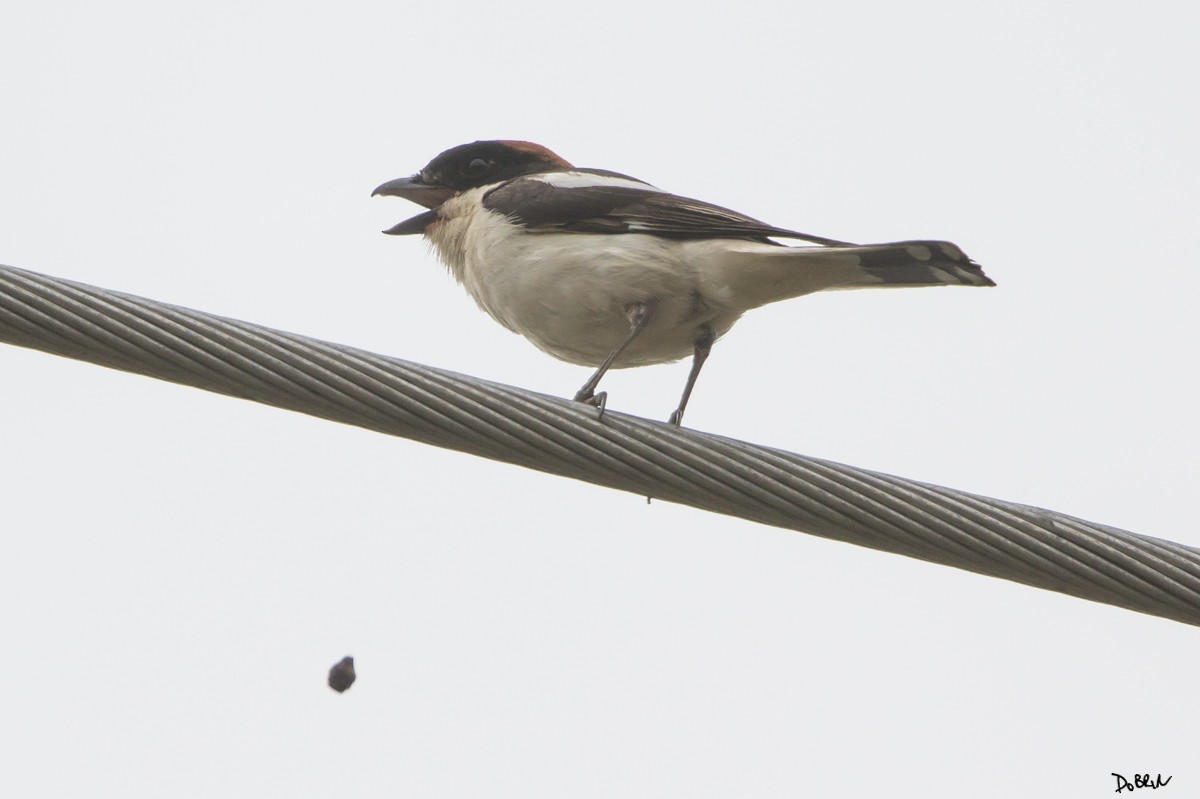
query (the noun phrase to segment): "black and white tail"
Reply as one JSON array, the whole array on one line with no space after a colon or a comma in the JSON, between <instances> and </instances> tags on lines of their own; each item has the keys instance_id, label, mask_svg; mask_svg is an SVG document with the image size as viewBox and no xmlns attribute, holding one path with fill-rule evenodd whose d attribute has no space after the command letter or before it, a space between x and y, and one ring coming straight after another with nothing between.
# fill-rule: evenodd
<instances>
[{"instance_id":1,"label":"black and white tail","mask_svg":"<svg viewBox=\"0 0 1200 799\"><path fill-rule=\"evenodd\" d=\"M944 241L922 241L918 240L857 247L837 248L852 251L858 255L860 268L866 280L856 286L929 286L944 285L995 286L994 281L987 277L980 266L964 254L961 249L952 243Z\"/></svg>"},{"instance_id":2,"label":"black and white tail","mask_svg":"<svg viewBox=\"0 0 1200 799\"><path fill-rule=\"evenodd\" d=\"M943 241L918 240L859 246L850 245L789 247L758 243L722 241L718 261L720 284L745 309L789 298L826 290L959 285L964 286L994 286L994 282L954 244Z\"/></svg>"}]
</instances>

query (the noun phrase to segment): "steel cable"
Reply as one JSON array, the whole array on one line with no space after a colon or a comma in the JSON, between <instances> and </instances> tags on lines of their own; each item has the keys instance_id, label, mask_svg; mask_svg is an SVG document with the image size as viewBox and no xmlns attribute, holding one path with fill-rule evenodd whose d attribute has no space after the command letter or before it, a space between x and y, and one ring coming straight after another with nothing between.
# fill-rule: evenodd
<instances>
[{"instance_id":1,"label":"steel cable","mask_svg":"<svg viewBox=\"0 0 1200 799\"><path fill-rule=\"evenodd\" d=\"M600 418L593 407L314 339L0 265L0 341L163 379L664 500L934 562L1200 626L1200 550L1043 510L728 439L608 411Z\"/></svg>"}]
</instances>

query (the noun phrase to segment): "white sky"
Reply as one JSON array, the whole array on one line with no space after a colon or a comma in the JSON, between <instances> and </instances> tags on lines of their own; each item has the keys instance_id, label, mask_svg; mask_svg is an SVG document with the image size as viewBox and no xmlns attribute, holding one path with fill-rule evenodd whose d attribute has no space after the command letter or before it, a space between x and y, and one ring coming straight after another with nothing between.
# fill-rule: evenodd
<instances>
[{"instance_id":1,"label":"white sky","mask_svg":"<svg viewBox=\"0 0 1200 799\"><path fill-rule=\"evenodd\" d=\"M755 311L716 346L687 416L691 427L1065 512L1195 546L1200 437L1195 378L1198 176L1194 20L1183 4L1141 3L1124 15L1113 4L743 3L715 12L684 4L208 3L13 3L0 30L0 262L248 320L560 395L573 394L588 370L556 362L482 315L419 241L379 235L414 207L368 193L456 143L498 137L538 140L580 165L608 167L799 230L863 242L925 237L951 238L985 266L999 288L830 293ZM1197 795L1196 628L953 570L669 505L21 349L0 348L0 795L17 797L506 796L518 797L1099 796L1114 792L1112 772L1175 775L1164 796ZM687 372L685 363L610 375L611 408L665 419ZM356 656L360 682L340 697L324 686L326 669L347 653Z\"/></svg>"}]
</instances>

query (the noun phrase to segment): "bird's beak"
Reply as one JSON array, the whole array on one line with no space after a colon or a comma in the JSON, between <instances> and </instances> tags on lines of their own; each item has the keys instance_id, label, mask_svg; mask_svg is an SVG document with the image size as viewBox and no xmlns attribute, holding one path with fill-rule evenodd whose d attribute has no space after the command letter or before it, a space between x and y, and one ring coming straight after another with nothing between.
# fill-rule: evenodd
<instances>
[{"instance_id":1,"label":"bird's beak","mask_svg":"<svg viewBox=\"0 0 1200 799\"><path fill-rule=\"evenodd\" d=\"M423 183L419 174L410 177L400 178L389 181L379 186L373 191L372 195L397 196L412 201L430 209L436 208L454 195L455 191L447 187L430 185Z\"/></svg>"},{"instance_id":2,"label":"bird's beak","mask_svg":"<svg viewBox=\"0 0 1200 799\"><path fill-rule=\"evenodd\" d=\"M423 183L419 175L391 180L379 186L373 191L372 195L396 196L412 201L430 209L435 209L455 194L455 190L440 186L433 186ZM382 232L391 235L408 235L425 233L427 226L437 221L436 211L430 210L410 218Z\"/></svg>"}]
</instances>

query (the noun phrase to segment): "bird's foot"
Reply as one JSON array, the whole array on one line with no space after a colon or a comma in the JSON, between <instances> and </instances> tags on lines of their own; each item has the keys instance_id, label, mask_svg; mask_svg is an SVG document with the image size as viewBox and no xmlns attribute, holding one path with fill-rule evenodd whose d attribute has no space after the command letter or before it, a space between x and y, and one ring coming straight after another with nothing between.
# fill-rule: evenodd
<instances>
[{"instance_id":1,"label":"bird's foot","mask_svg":"<svg viewBox=\"0 0 1200 799\"><path fill-rule=\"evenodd\" d=\"M671 413L668 420L668 424L675 427L681 427L681 422L683 417L683 413L682 409L677 409Z\"/></svg>"},{"instance_id":2,"label":"bird's foot","mask_svg":"<svg viewBox=\"0 0 1200 799\"><path fill-rule=\"evenodd\" d=\"M607 392L594 393L591 389L582 389L574 395L574 401L594 406L599 409L598 419L602 418L605 410L607 399Z\"/></svg>"}]
</instances>

